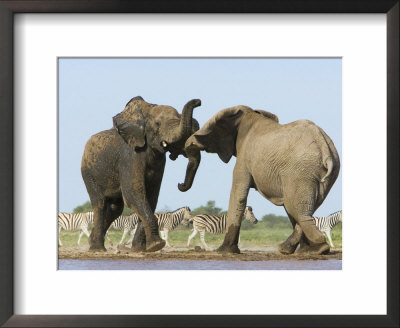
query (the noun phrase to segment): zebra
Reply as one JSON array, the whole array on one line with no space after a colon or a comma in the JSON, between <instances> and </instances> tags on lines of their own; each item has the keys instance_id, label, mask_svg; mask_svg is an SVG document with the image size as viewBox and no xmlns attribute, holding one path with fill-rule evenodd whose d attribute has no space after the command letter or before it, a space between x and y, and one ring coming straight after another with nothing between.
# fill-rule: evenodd
<instances>
[{"instance_id":1,"label":"zebra","mask_svg":"<svg viewBox=\"0 0 400 328\"><path fill-rule=\"evenodd\" d=\"M93 224L93 212L79 213L72 213L58 212L58 224L59 242L59 246L62 246L62 243L60 237L61 230L72 231L77 231L81 230L78 240L78 244L79 246L82 235L86 234L88 238L89 236L88 228L89 224Z\"/></svg>"},{"instance_id":2,"label":"zebra","mask_svg":"<svg viewBox=\"0 0 400 328\"><path fill-rule=\"evenodd\" d=\"M170 247L168 240L168 232L173 230L181 223L186 224L190 221L191 217L190 211L190 207L186 206L176 210L172 212L160 213L155 214L157 218L159 227L160 234L162 239L166 241L166 247Z\"/></svg>"},{"instance_id":3,"label":"zebra","mask_svg":"<svg viewBox=\"0 0 400 328\"><path fill-rule=\"evenodd\" d=\"M119 243L119 245L121 245L129 231L131 236L127 243L129 244L132 242L139 220L138 214L134 213L132 215L126 216L121 215L112 223L109 229L119 230L123 230L123 234L121 239ZM108 230L106 235L108 239Z\"/></svg>"},{"instance_id":4,"label":"zebra","mask_svg":"<svg viewBox=\"0 0 400 328\"><path fill-rule=\"evenodd\" d=\"M315 223L318 229L326 235L329 241L331 247L334 248L334 245L332 241L330 232L333 227L339 222L342 222L342 210L335 212L326 217L313 217Z\"/></svg>"},{"instance_id":5,"label":"zebra","mask_svg":"<svg viewBox=\"0 0 400 328\"><path fill-rule=\"evenodd\" d=\"M88 229L89 225L94 223L94 214L91 210L91 212L79 213L73 213L59 212L58 217L58 224L59 246L62 246L62 243L60 237L61 230L72 231L77 231L81 230L77 243L79 246L83 233L89 238L90 235ZM113 244L107 232L106 237L112 246Z\"/></svg>"},{"instance_id":6,"label":"zebra","mask_svg":"<svg viewBox=\"0 0 400 328\"><path fill-rule=\"evenodd\" d=\"M205 241L205 231L209 232L213 234L222 234L226 232L227 214L220 215L220 216L204 214L200 214L195 216L190 220L193 222L193 232L188 239L187 246L189 248L191 240L195 237L198 232L200 233L200 239L203 246L205 250L212 250L208 246ZM254 224L256 224L258 221L253 214L251 206L246 206L245 210L241 219L241 223L243 220L247 220ZM239 243L240 241L240 235L239 237Z\"/></svg>"}]
</instances>

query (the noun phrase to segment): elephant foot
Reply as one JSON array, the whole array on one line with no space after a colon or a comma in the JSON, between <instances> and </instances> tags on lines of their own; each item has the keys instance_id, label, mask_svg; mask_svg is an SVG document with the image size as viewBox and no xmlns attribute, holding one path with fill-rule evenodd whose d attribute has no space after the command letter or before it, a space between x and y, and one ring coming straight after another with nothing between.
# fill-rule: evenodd
<instances>
[{"instance_id":1,"label":"elephant foot","mask_svg":"<svg viewBox=\"0 0 400 328\"><path fill-rule=\"evenodd\" d=\"M107 251L104 245L104 238L101 238L101 235L91 235L89 238L89 251L94 252L105 252Z\"/></svg>"},{"instance_id":2,"label":"elephant foot","mask_svg":"<svg viewBox=\"0 0 400 328\"><path fill-rule=\"evenodd\" d=\"M105 247L103 245L99 246L101 245L95 246L97 245L91 245L89 249L89 252L105 252L107 251Z\"/></svg>"},{"instance_id":3,"label":"elephant foot","mask_svg":"<svg viewBox=\"0 0 400 328\"><path fill-rule=\"evenodd\" d=\"M132 241L131 252L142 252L146 251L146 239L144 238L136 238Z\"/></svg>"},{"instance_id":4,"label":"elephant foot","mask_svg":"<svg viewBox=\"0 0 400 328\"><path fill-rule=\"evenodd\" d=\"M293 254L296 250L297 247L301 241L304 236L303 232L301 228L298 224L296 224L292 233L285 241L278 245L278 251L282 254L286 255Z\"/></svg>"},{"instance_id":5,"label":"elephant foot","mask_svg":"<svg viewBox=\"0 0 400 328\"><path fill-rule=\"evenodd\" d=\"M240 254L240 250L237 245L221 245L216 251L219 253L227 253Z\"/></svg>"},{"instance_id":6,"label":"elephant foot","mask_svg":"<svg viewBox=\"0 0 400 328\"><path fill-rule=\"evenodd\" d=\"M323 255L328 254L330 250L330 246L327 243L323 242L325 243L307 245L305 243L300 246L298 251L297 252L297 253L302 254L308 254Z\"/></svg>"},{"instance_id":7,"label":"elephant foot","mask_svg":"<svg viewBox=\"0 0 400 328\"><path fill-rule=\"evenodd\" d=\"M298 244L294 244L294 245L286 241L278 245L278 251L282 254L287 255L292 254L294 253L296 249Z\"/></svg>"},{"instance_id":8,"label":"elephant foot","mask_svg":"<svg viewBox=\"0 0 400 328\"><path fill-rule=\"evenodd\" d=\"M131 249L130 247L131 252L142 252L146 251L146 244L144 243L145 244L137 243L139 244L132 245Z\"/></svg>"},{"instance_id":9,"label":"elephant foot","mask_svg":"<svg viewBox=\"0 0 400 328\"><path fill-rule=\"evenodd\" d=\"M146 252L154 252L162 249L166 244L166 242L162 239L158 237L154 237L156 238L150 240L147 242L146 243Z\"/></svg>"},{"instance_id":10,"label":"elephant foot","mask_svg":"<svg viewBox=\"0 0 400 328\"><path fill-rule=\"evenodd\" d=\"M146 251L146 247L140 247L142 246L138 247L138 246L133 247L133 245L130 249L131 252L135 253L139 253L144 252Z\"/></svg>"}]
</instances>

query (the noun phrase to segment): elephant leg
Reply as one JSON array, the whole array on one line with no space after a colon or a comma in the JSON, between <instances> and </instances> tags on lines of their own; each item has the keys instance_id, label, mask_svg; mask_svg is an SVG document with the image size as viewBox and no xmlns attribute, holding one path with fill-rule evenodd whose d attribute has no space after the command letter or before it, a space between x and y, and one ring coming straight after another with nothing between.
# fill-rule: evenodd
<instances>
[{"instance_id":1,"label":"elephant leg","mask_svg":"<svg viewBox=\"0 0 400 328\"><path fill-rule=\"evenodd\" d=\"M315 225L312 219L311 215L302 214L298 216L299 220L299 224L303 231L305 236L306 241L308 241L309 247L308 249L304 247L300 250L311 253L324 254L329 253L329 246L326 242L325 237L318 229Z\"/></svg>"},{"instance_id":2,"label":"elephant leg","mask_svg":"<svg viewBox=\"0 0 400 328\"><path fill-rule=\"evenodd\" d=\"M310 246L301 250L310 253L325 254L329 252L329 246L326 242L323 234L316 226L312 216L315 210L316 189L312 186L307 186L304 181L292 181L292 189L288 188L289 192L284 192L284 202L286 211L291 215L303 231ZM292 244L299 242L302 237L296 224L295 231L297 231L293 238ZM301 186L297 188L293 188L293 186Z\"/></svg>"},{"instance_id":3,"label":"elephant leg","mask_svg":"<svg viewBox=\"0 0 400 328\"><path fill-rule=\"evenodd\" d=\"M191 241L196 235L198 231L195 229L194 229L192 233L188 238L187 247L190 247L190 243Z\"/></svg>"},{"instance_id":4,"label":"elephant leg","mask_svg":"<svg viewBox=\"0 0 400 328\"><path fill-rule=\"evenodd\" d=\"M163 176L165 164L165 157L163 167L163 168L154 173L153 178L146 180L146 195L148 202L150 208L153 214L155 211L157 206L160 189ZM164 245L168 244L168 235L166 238L166 242L160 243L161 239L159 237L158 230L159 232L158 221L154 215L155 220L155 224L157 231L155 240L153 242L154 246L154 250L149 250L149 246L150 242L146 241L146 251L155 251L160 249L164 247Z\"/></svg>"},{"instance_id":5,"label":"elephant leg","mask_svg":"<svg viewBox=\"0 0 400 328\"><path fill-rule=\"evenodd\" d=\"M137 202L137 199L126 198L127 204L134 212L138 214L141 220L139 224L132 243L131 251L144 251L144 250L152 252L162 249L165 245L165 241L160 238L158 230L158 226L157 219L146 201Z\"/></svg>"},{"instance_id":6,"label":"elephant leg","mask_svg":"<svg viewBox=\"0 0 400 328\"><path fill-rule=\"evenodd\" d=\"M141 218L132 241L132 246L131 250L135 252L149 251L153 252L162 249L165 245L165 241L161 239L159 235L157 218L155 217L154 212L157 204L164 168L163 168L157 172L153 173L152 178L148 178L148 181L137 181L134 185L134 193L132 194L129 184L125 189L127 190L125 197L129 207L136 212L139 216ZM128 178L123 179L122 181L133 181ZM136 170L140 172L140 167ZM138 195L142 195L142 197L137 197Z\"/></svg>"},{"instance_id":7,"label":"elephant leg","mask_svg":"<svg viewBox=\"0 0 400 328\"><path fill-rule=\"evenodd\" d=\"M310 247L310 242L309 242L304 234L305 233L302 233L297 252L300 253L308 252L308 251ZM298 225L297 225L297 226L301 227Z\"/></svg>"},{"instance_id":8,"label":"elephant leg","mask_svg":"<svg viewBox=\"0 0 400 328\"><path fill-rule=\"evenodd\" d=\"M96 182L89 169L82 169L82 176L87 190L89 195L91 204L93 209L93 222L94 226L91 232L89 239L89 251L106 251L104 244L104 236L102 236L103 227L104 223L104 218L105 198L99 186Z\"/></svg>"},{"instance_id":9,"label":"elephant leg","mask_svg":"<svg viewBox=\"0 0 400 328\"><path fill-rule=\"evenodd\" d=\"M227 227L225 237L222 245L216 250L219 252L240 253L240 249L238 247L238 240L240 231L241 219L247 202L247 198L251 181L251 177L246 168L242 167L239 163L236 163L233 174L233 182L230 197L227 221Z\"/></svg>"},{"instance_id":10,"label":"elephant leg","mask_svg":"<svg viewBox=\"0 0 400 328\"><path fill-rule=\"evenodd\" d=\"M94 215L94 226L90 235L89 240L90 250L93 251L106 251L105 247L104 246L104 235L102 234L104 222L104 204L99 204L93 205L93 201L92 203Z\"/></svg>"},{"instance_id":11,"label":"elephant leg","mask_svg":"<svg viewBox=\"0 0 400 328\"><path fill-rule=\"evenodd\" d=\"M293 227L293 231L291 235L282 243L278 245L278 251L283 254L290 254L294 253L299 243L301 243L302 237L304 234L301 228L296 222L294 218L286 211L289 218L291 222Z\"/></svg>"},{"instance_id":12,"label":"elephant leg","mask_svg":"<svg viewBox=\"0 0 400 328\"><path fill-rule=\"evenodd\" d=\"M89 237L90 251L105 251L104 242L105 237L106 233L113 221L121 215L123 210L124 206L122 198L118 198L114 199L106 198L103 202L98 203L93 209L94 213L94 227ZM102 204L102 207L98 206Z\"/></svg>"},{"instance_id":13,"label":"elephant leg","mask_svg":"<svg viewBox=\"0 0 400 328\"><path fill-rule=\"evenodd\" d=\"M122 213L124 208L124 204L122 198L117 198L119 199L113 199L107 202L108 205L106 209L106 214L105 231L104 233L111 246L113 246L113 243L111 239L108 234L109 229L112 224Z\"/></svg>"},{"instance_id":14,"label":"elephant leg","mask_svg":"<svg viewBox=\"0 0 400 328\"><path fill-rule=\"evenodd\" d=\"M146 250L146 237L144 227L141 221L138 222L137 226L132 242L131 250L135 252L142 252Z\"/></svg>"}]
</instances>

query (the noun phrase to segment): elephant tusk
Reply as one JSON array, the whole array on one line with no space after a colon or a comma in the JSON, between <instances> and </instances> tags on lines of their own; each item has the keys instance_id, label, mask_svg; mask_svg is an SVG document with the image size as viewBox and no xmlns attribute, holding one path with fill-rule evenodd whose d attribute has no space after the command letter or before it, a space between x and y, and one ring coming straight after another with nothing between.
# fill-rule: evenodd
<instances>
[{"instance_id":1,"label":"elephant tusk","mask_svg":"<svg viewBox=\"0 0 400 328\"><path fill-rule=\"evenodd\" d=\"M163 148L166 148L168 145L166 141L162 141L161 144Z\"/></svg>"}]
</instances>

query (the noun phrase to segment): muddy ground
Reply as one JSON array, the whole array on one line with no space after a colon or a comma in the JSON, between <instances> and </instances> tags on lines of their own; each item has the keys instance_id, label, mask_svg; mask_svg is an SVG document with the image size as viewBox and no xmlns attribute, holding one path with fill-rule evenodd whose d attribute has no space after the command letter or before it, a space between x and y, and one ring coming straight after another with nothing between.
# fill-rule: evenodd
<instances>
[{"instance_id":1,"label":"muddy ground","mask_svg":"<svg viewBox=\"0 0 400 328\"><path fill-rule=\"evenodd\" d=\"M61 246L59 249L59 259L110 259L149 260L210 260L233 261L256 261L279 260L329 260L333 259L338 260L342 259L342 249L331 249L330 253L326 255L295 254L289 255L283 255L279 253L275 247L245 247L241 248L241 254L222 254L212 251L204 251L199 248L188 248L181 246L176 246L165 248L160 251L152 253L142 252L141 253L131 252L129 248L125 247L108 247L107 252L88 252L88 246L77 246L65 247Z\"/></svg>"}]
</instances>

